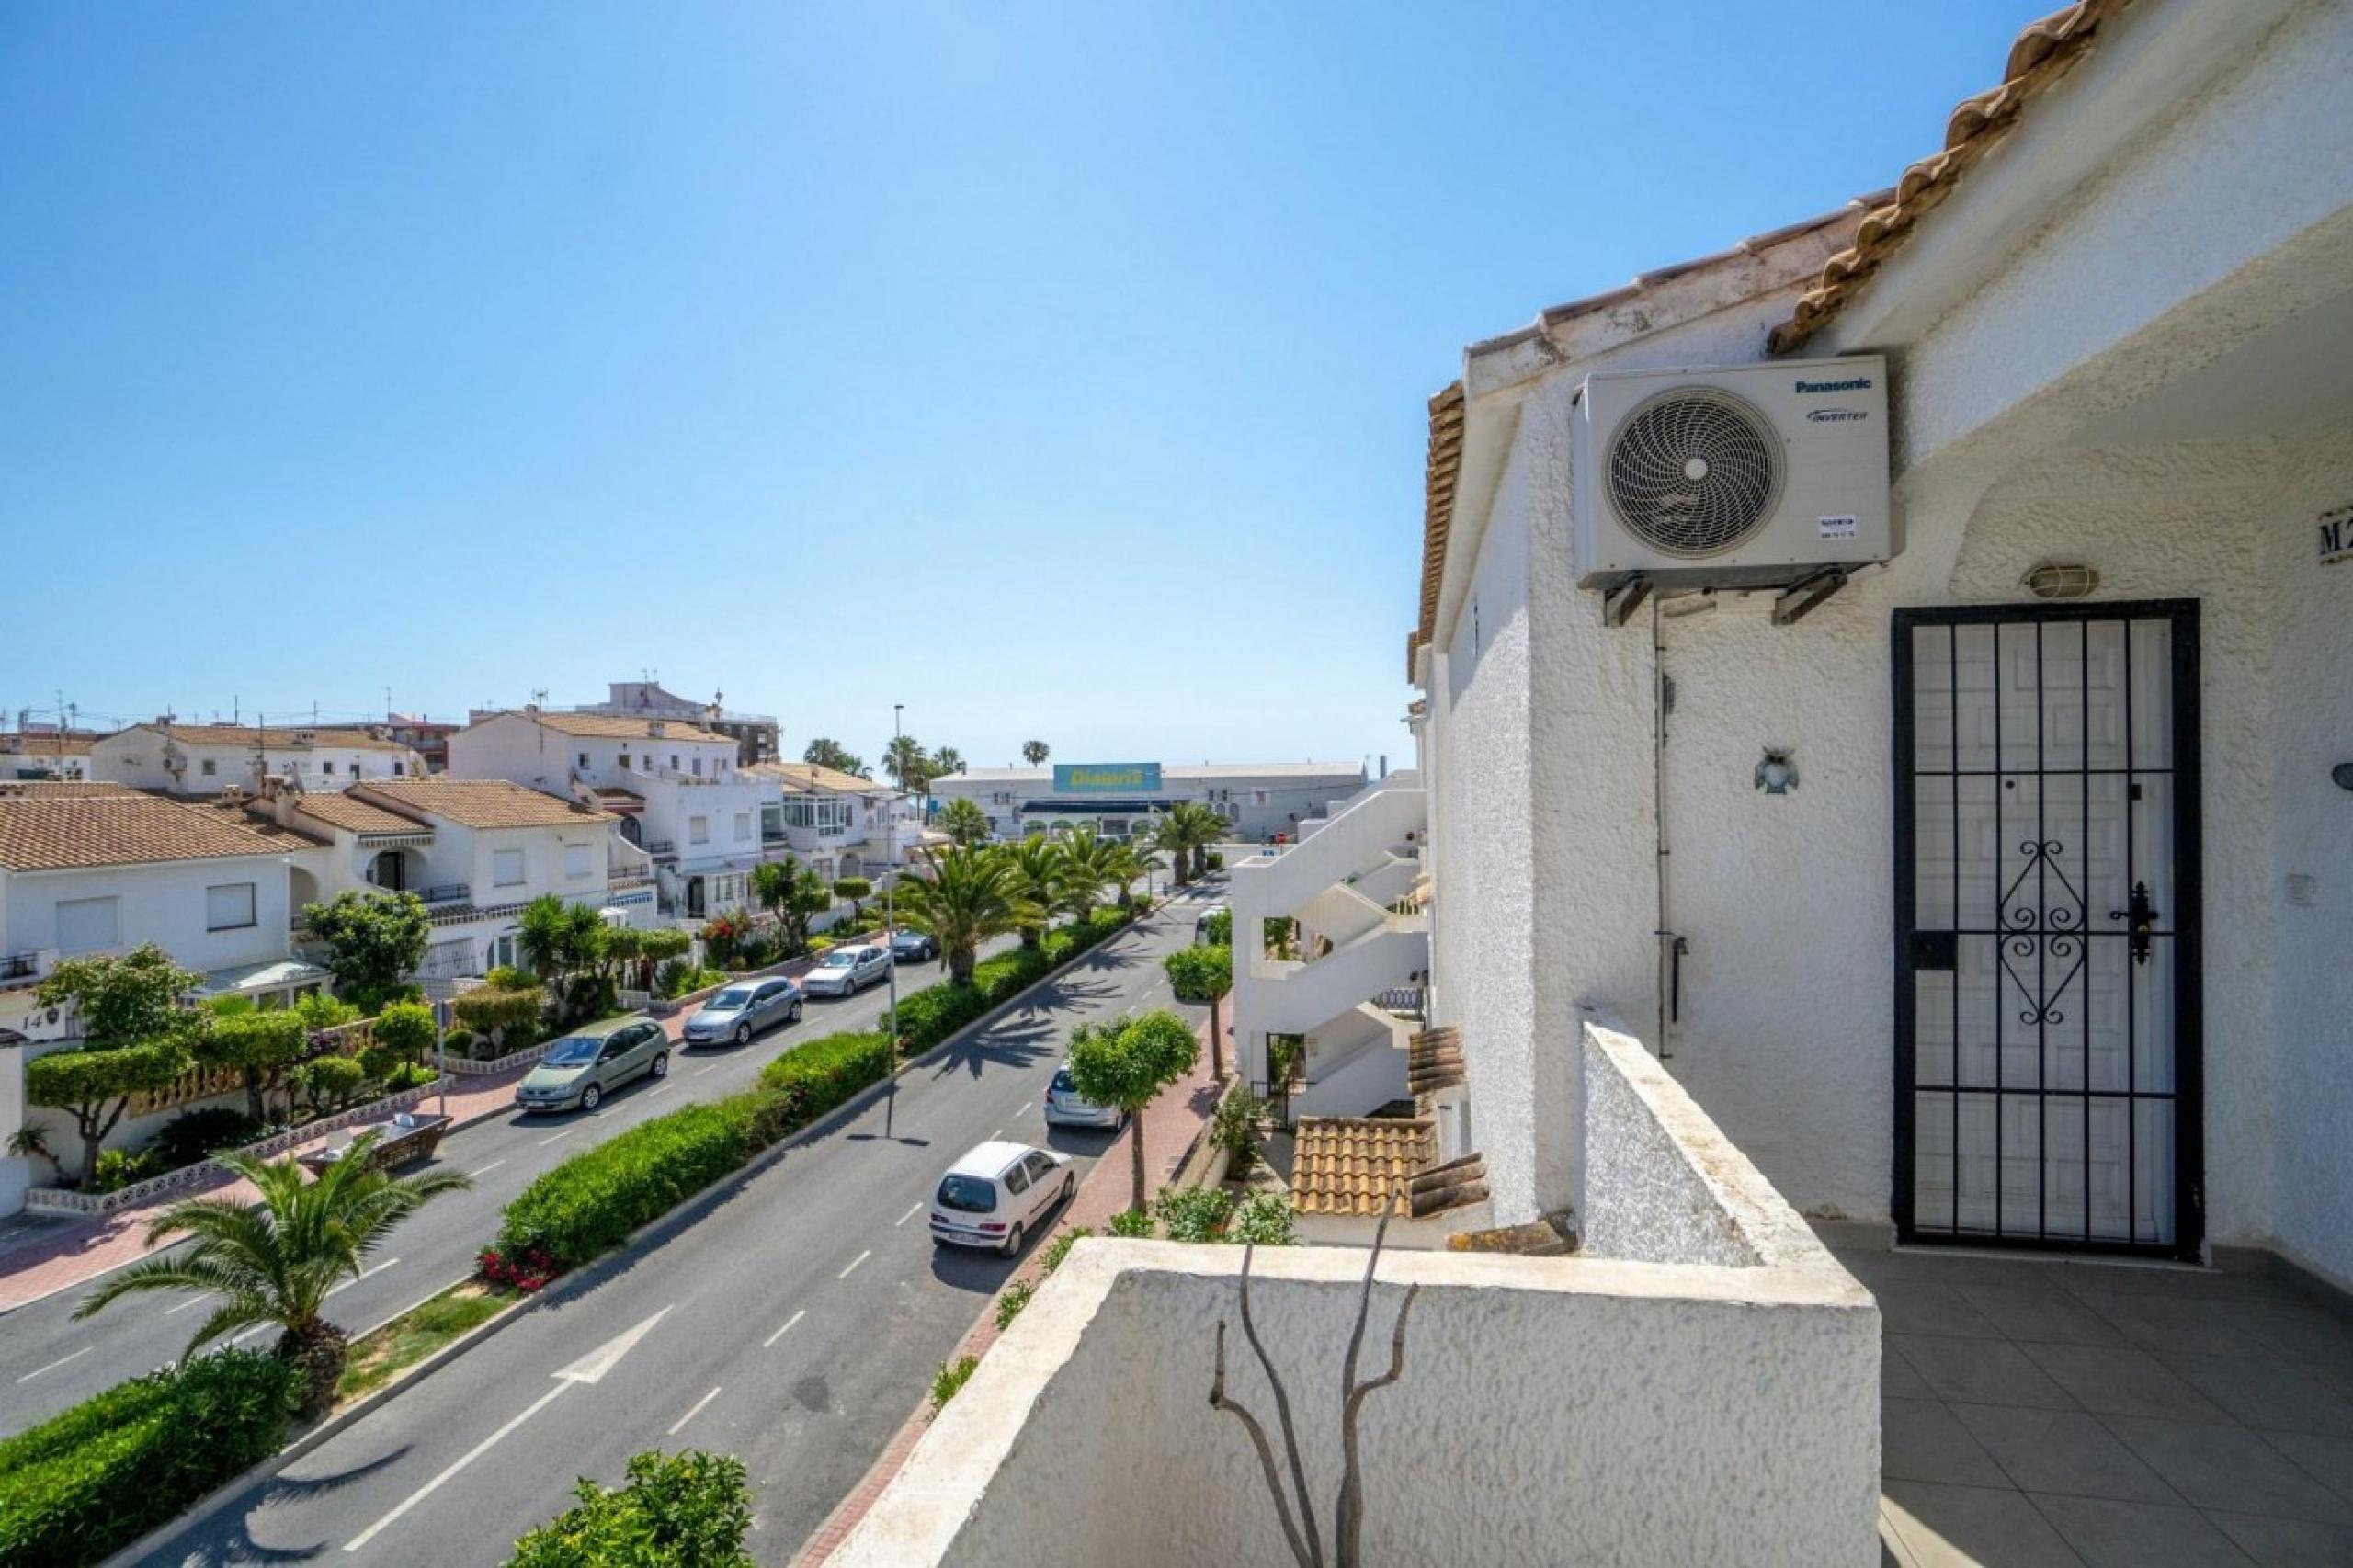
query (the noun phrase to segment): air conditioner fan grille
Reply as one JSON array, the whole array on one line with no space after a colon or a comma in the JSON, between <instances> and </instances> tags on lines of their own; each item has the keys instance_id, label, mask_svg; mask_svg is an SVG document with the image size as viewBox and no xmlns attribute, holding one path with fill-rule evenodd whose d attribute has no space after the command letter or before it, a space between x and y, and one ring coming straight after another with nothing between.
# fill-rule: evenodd
<instances>
[{"instance_id":1,"label":"air conditioner fan grille","mask_svg":"<svg viewBox=\"0 0 2353 1568\"><path fill-rule=\"evenodd\" d=\"M1730 551L1759 529L1772 514L1782 483L1782 444L1763 415L1745 400L1710 387L1680 387L1660 393L1638 407L1619 425L1607 455L1606 478L1609 501L1621 525L1645 545L1664 554L1702 559Z\"/></svg>"}]
</instances>

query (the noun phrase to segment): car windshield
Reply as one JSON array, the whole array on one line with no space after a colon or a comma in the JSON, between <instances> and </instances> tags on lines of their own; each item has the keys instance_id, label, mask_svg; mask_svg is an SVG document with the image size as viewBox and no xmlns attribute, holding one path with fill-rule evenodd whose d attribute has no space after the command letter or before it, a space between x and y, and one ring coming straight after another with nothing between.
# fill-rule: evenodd
<instances>
[{"instance_id":1,"label":"car windshield","mask_svg":"<svg viewBox=\"0 0 2353 1568\"><path fill-rule=\"evenodd\" d=\"M820 960L819 967L827 968L844 968L853 966L856 961L856 955L847 951L836 950L829 953Z\"/></svg>"},{"instance_id":2,"label":"car windshield","mask_svg":"<svg viewBox=\"0 0 2353 1568\"><path fill-rule=\"evenodd\" d=\"M566 1037L555 1042L543 1059L545 1064L554 1066L574 1066L586 1064L594 1061L603 1042L602 1039L594 1037Z\"/></svg>"},{"instance_id":3,"label":"car windshield","mask_svg":"<svg viewBox=\"0 0 2353 1568\"><path fill-rule=\"evenodd\" d=\"M1057 1071L1051 1086L1056 1093L1070 1094L1074 1093L1074 1081L1071 1070L1066 1066Z\"/></svg>"},{"instance_id":4,"label":"car windshield","mask_svg":"<svg viewBox=\"0 0 2353 1568\"><path fill-rule=\"evenodd\" d=\"M996 1192L995 1184L984 1178L951 1173L944 1178L938 1190L938 1200L943 1208L968 1213L986 1213L994 1211L996 1206Z\"/></svg>"},{"instance_id":5,"label":"car windshield","mask_svg":"<svg viewBox=\"0 0 2353 1568\"><path fill-rule=\"evenodd\" d=\"M708 1008L732 1010L741 1009L751 1002L753 994L748 990L742 988L730 988L715 994L706 1005Z\"/></svg>"}]
</instances>

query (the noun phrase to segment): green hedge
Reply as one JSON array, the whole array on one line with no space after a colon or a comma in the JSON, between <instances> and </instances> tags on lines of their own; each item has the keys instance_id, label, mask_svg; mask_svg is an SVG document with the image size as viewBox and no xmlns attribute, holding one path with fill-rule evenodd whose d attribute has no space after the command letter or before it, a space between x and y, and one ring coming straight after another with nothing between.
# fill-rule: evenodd
<instances>
[{"instance_id":1,"label":"green hedge","mask_svg":"<svg viewBox=\"0 0 2353 1568\"><path fill-rule=\"evenodd\" d=\"M970 984L944 982L912 992L898 1000L897 1029L902 1050L919 1053L939 1043L994 1007L1130 924L1130 915L1108 905L1045 933L1038 949L1015 949L977 963Z\"/></svg>"},{"instance_id":2,"label":"green hedge","mask_svg":"<svg viewBox=\"0 0 2353 1568\"><path fill-rule=\"evenodd\" d=\"M649 1449L628 1461L629 1484L609 1492L585 1477L575 1486L576 1506L518 1540L507 1568L752 1568L755 1560L741 1549L754 1517L744 1462L734 1458L688 1449L671 1456Z\"/></svg>"},{"instance_id":3,"label":"green hedge","mask_svg":"<svg viewBox=\"0 0 2353 1568\"><path fill-rule=\"evenodd\" d=\"M297 1372L272 1354L230 1349L121 1383L0 1444L0 1562L40 1566L95 1563L147 1530L173 1517L210 1491L276 1451L285 1439L296 1396Z\"/></svg>"},{"instance_id":4,"label":"green hedge","mask_svg":"<svg viewBox=\"0 0 2353 1568\"><path fill-rule=\"evenodd\" d=\"M763 1069L756 1087L715 1103L691 1105L642 1123L570 1157L534 1180L504 1209L497 1252L518 1257L536 1248L563 1269L573 1268L621 1244L631 1233L749 1161L754 1154L850 1098L860 1089L887 1076L892 1063L888 1042L881 1033L843 1033L819 1039L784 1053Z\"/></svg>"}]
</instances>

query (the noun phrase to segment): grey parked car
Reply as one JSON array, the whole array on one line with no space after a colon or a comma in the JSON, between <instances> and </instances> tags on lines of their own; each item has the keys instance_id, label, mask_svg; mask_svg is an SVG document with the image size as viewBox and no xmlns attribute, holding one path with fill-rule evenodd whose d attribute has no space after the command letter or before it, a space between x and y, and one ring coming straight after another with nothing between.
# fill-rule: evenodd
<instances>
[{"instance_id":1,"label":"grey parked car","mask_svg":"<svg viewBox=\"0 0 2353 1568\"><path fill-rule=\"evenodd\" d=\"M732 1040L736 1045L747 1044L755 1034L778 1024L797 1022L802 1015L803 993L790 979L777 977L732 985L711 995L683 1027L683 1044L693 1045Z\"/></svg>"},{"instance_id":2,"label":"grey parked car","mask_svg":"<svg viewBox=\"0 0 2353 1568\"><path fill-rule=\"evenodd\" d=\"M805 990L810 996L847 997L868 985L885 980L894 963L888 947L861 945L854 947L837 947L825 953L804 977Z\"/></svg>"},{"instance_id":3,"label":"grey parked car","mask_svg":"<svg viewBox=\"0 0 2353 1568\"><path fill-rule=\"evenodd\" d=\"M517 1105L526 1111L557 1110L574 1107L593 1111L605 1095L642 1074L660 1078L667 1074L669 1043L659 1023L640 1014L589 1024L554 1041L544 1057L517 1085Z\"/></svg>"}]
</instances>

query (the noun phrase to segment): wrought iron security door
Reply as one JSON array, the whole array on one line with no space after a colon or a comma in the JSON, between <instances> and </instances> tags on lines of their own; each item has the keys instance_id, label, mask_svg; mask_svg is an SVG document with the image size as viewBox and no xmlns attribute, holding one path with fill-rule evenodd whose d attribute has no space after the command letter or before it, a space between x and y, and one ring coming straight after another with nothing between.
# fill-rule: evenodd
<instances>
[{"instance_id":1,"label":"wrought iron security door","mask_svg":"<svg viewBox=\"0 0 2353 1568\"><path fill-rule=\"evenodd\" d=\"M1893 631L1896 879L1895 1214L1904 1239L2196 1255L2201 1237L2197 605L2173 602L1897 611Z\"/></svg>"}]
</instances>

